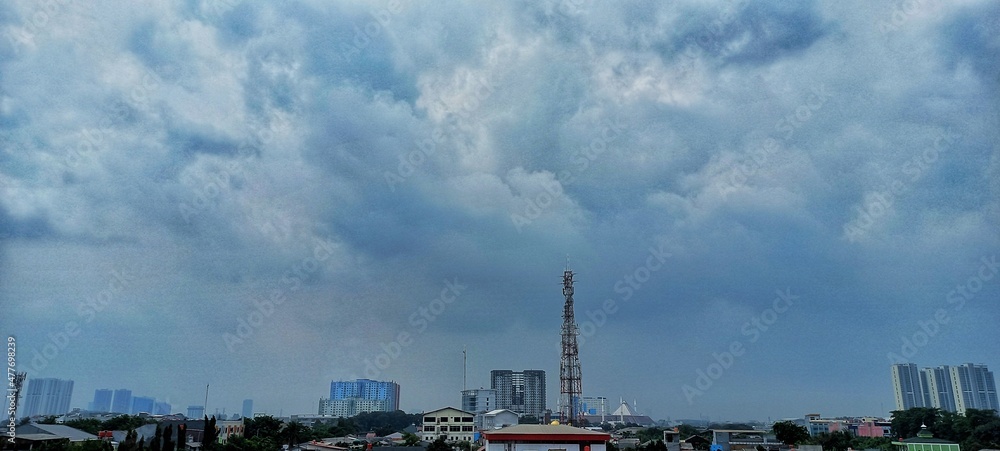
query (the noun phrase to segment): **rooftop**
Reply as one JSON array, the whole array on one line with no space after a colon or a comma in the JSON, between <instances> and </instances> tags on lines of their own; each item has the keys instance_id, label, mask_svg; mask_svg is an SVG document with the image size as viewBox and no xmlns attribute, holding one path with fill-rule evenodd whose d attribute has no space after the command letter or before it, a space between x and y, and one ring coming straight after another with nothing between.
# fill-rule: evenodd
<instances>
[{"instance_id":1,"label":"rooftop","mask_svg":"<svg viewBox=\"0 0 1000 451\"><path fill-rule=\"evenodd\" d=\"M564 425L549 425L523 424L506 427L498 430L483 433L485 439L495 441L538 440L542 439L549 440L577 442L582 441L589 442L610 440L610 434Z\"/></svg>"}]
</instances>

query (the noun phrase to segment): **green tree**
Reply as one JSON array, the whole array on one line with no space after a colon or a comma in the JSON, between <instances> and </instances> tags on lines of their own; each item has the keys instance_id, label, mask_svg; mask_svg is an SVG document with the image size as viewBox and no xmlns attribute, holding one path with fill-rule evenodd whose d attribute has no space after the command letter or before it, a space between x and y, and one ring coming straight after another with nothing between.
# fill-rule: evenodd
<instances>
[{"instance_id":1,"label":"green tree","mask_svg":"<svg viewBox=\"0 0 1000 451\"><path fill-rule=\"evenodd\" d=\"M297 421L293 421L285 424L281 431L281 435L283 439L282 443L287 444L291 447L292 446L304 442L303 437L305 437L307 433L303 425Z\"/></svg>"},{"instance_id":2,"label":"green tree","mask_svg":"<svg viewBox=\"0 0 1000 451\"><path fill-rule=\"evenodd\" d=\"M637 433L636 436L641 442L646 442L656 440L662 440L663 434L663 429L655 427L651 427L642 430Z\"/></svg>"},{"instance_id":3,"label":"green tree","mask_svg":"<svg viewBox=\"0 0 1000 451\"><path fill-rule=\"evenodd\" d=\"M252 437L250 438L238 436L234 436L229 439L225 445L223 445L221 451L273 451L281 447L271 439L266 437Z\"/></svg>"},{"instance_id":4,"label":"green tree","mask_svg":"<svg viewBox=\"0 0 1000 451\"><path fill-rule=\"evenodd\" d=\"M142 449L142 443L137 441L137 432L133 429L128 431L127 431L125 440L124 440L119 444L118 451L138 451Z\"/></svg>"},{"instance_id":5,"label":"green tree","mask_svg":"<svg viewBox=\"0 0 1000 451\"><path fill-rule=\"evenodd\" d=\"M982 449L1000 449L1000 419L996 419L991 422L977 426L972 432L971 436L962 445L963 449L975 450Z\"/></svg>"},{"instance_id":6,"label":"green tree","mask_svg":"<svg viewBox=\"0 0 1000 451\"><path fill-rule=\"evenodd\" d=\"M940 410L936 408L915 407L910 409L892 411L891 425L893 433L898 437L902 439L913 437L920 431L921 425L925 425L935 431L934 426L940 416ZM942 434L941 438L946 437Z\"/></svg>"},{"instance_id":7,"label":"green tree","mask_svg":"<svg viewBox=\"0 0 1000 451\"><path fill-rule=\"evenodd\" d=\"M462 442L458 442L455 446L456 447L460 450L465 451L472 451L473 446L472 445L469 441L460 441Z\"/></svg>"},{"instance_id":8,"label":"green tree","mask_svg":"<svg viewBox=\"0 0 1000 451\"><path fill-rule=\"evenodd\" d=\"M155 420L142 418L138 416L133 416L125 414L127 415L120 415L109 419L101 424L100 430L112 430L127 431L132 429L136 429L146 424L154 423Z\"/></svg>"},{"instance_id":9,"label":"green tree","mask_svg":"<svg viewBox=\"0 0 1000 451\"><path fill-rule=\"evenodd\" d=\"M161 430L158 424L157 426L154 435L150 443L149 451L161 451Z\"/></svg>"},{"instance_id":10,"label":"green tree","mask_svg":"<svg viewBox=\"0 0 1000 451\"><path fill-rule=\"evenodd\" d=\"M843 431L837 431L830 433L822 433L810 440L813 444L817 444L822 446L824 450L844 451L851 447L853 437L849 432Z\"/></svg>"},{"instance_id":11,"label":"green tree","mask_svg":"<svg viewBox=\"0 0 1000 451\"><path fill-rule=\"evenodd\" d=\"M853 439L851 447L857 450L873 449L877 449L881 451L893 451L894 447L891 443L891 438L885 437L853 437Z\"/></svg>"},{"instance_id":12,"label":"green tree","mask_svg":"<svg viewBox=\"0 0 1000 451\"><path fill-rule=\"evenodd\" d=\"M48 415L50 416L46 416L37 422L39 424L56 424L56 421L57 417L53 415Z\"/></svg>"},{"instance_id":13,"label":"green tree","mask_svg":"<svg viewBox=\"0 0 1000 451\"><path fill-rule=\"evenodd\" d=\"M413 424L421 422L421 414L408 414L400 410L391 412L368 412L359 414L352 418L353 422L357 425L359 431L373 431L380 436L384 436L403 429Z\"/></svg>"},{"instance_id":14,"label":"green tree","mask_svg":"<svg viewBox=\"0 0 1000 451\"><path fill-rule=\"evenodd\" d=\"M214 450L218 448L218 439L219 435L214 414L211 418L205 416L204 423L204 427L202 443L202 449L208 451Z\"/></svg>"},{"instance_id":15,"label":"green tree","mask_svg":"<svg viewBox=\"0 0 1000 451\"><path fill-rule=\"evenodd\" d=\"M188 440L187 433L186 424L180 423L177 428L177 451L182 451L186 449Z\"/></svg>"},{"instance_id":16,"label":"green tree","mask_svg":"<svg viewBox=\"0 0 1000 451\"><path fill-rule=\"evenodd\" d=\"M699 435L700 430L693 426L686 424L681 424L677 426L678 433L679 432L681 437L685 438L696 435Z\"/></svg>"},{"instance_id":17,"label":"green tree","mask_svg":"<svg viewBox=\"0 0 1000 451\"><path fill-rule=\"evenodd\" d=\"M68 450L71 451L112 451L113 447L109 441L101 440L84 440L86 441L70 444Z\"/></svg>"},{"instance_id":18,"label":"green tree","mask_svg":"<svg viewBox=\"0 0 1000 451\"><path fill-rule=\"evenodd\" d=\"M163 432L162 445L161 447L162 451L176 451L176 442L174 442L172 438L173 434L173 426L168 424Z\"/></svg>"},{"instance_id":19,"label":"green tree","mask_svg":"<svg viewBox=\"0 0 1000 451\"><path fill-rule=\"evenodd\" d=\"M421 440L419 436L415 434L409 432L405 432L402 437L404 446L417 446Z\"/></svg>"},{"instance_id":20,"label":"green tree","mask_svg":"<svg viewBox=\"0 0 1000 451\"><path fill-rule=\"evenodd\" d=\"M810 438L809 434L806 428L798 425L790 421L780 421L773 424L772 431L775 435L776 439L788 445L795 445L803 443Z\"/></svg>"},{"instance_id":21,"label":"green tree","mask_svg":"<svg viewBox=\"0 0 1000 451\"><path fill-rule=\"evenodd\" d=\"M246 420L244 422L244 436L249 437L258 437L267 438L277 443L280 441L279 435L282 428L282 422L272 416L268 415Z\"/></svg>"},{"instance_id":22,"label":"green tree","mask_svg":"<svg viewBox=\"0 0 1000 451\"><path fill-rule=\"evenodd\" d=\"M530 415L524 415L519 418L518 423L521 424L538 424L540 423L538 418L534 416Z\"/></svg>"},{"instance_id":23,"label":"green tree","mask_svg":"<svg viewBox=\"0 0 1000 451\"><path fill-rule=\"evenodd\" d=\"M96 436L101 429L102 423L100 420L93 418L89 418L85 419L76 419L64 422L64 425L75 428L87 432Z\"/></svg>"},{"instance_id":24,"label":"green tree","mask_svg":"<svg viewBox=\"0 0 1000 451\"><path fill-rule=\"evenodd\" d=\"M426 451L452 451L450 446L447 444L443 438L440 437L426 447Z\"/></svg>"}]
</instances>

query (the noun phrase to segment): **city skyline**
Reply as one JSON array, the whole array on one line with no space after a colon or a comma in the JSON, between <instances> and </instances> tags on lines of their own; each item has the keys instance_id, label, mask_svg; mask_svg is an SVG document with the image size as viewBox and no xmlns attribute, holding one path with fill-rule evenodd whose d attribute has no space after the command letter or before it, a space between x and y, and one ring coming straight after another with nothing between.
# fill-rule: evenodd
<instances>
[{"instance_id":1,"label":"city skyline","mask_svg":"<svg viewBox=\"0 0 1000 451\"><path fill-rule=\"evenodd\" d=\"M127 387L133 395L152 394L181 412L190 405L237 414L248 397L259 412L314 413L331 380L391 380L401 385L400 409L413 412L460 404L462 387L489 387L493 368L538 369L547 373L546 406L557 407L563 270L572 270L583 396L625 397L652 418L781 418L819 411L826 415L887 415L895 406L886 366L902 362L975 362L1000 369L998 355L982 343L999 343L1000 245L1000 3L984 0L954 3L786 2L726 0L607 4L580 0L408 3L385 1L157 2L122 5L17 1L0 4L0 331L16 342L16 365L30 377L74 380L73 405L84 408L96 389Z\"/></svg>"}]
</instances>

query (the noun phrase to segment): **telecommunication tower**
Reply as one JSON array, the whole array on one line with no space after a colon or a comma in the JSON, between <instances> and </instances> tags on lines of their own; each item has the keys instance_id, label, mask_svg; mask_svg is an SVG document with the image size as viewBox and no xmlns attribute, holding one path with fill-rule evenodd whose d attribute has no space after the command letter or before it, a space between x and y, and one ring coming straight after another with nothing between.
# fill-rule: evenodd
<instances>
[{"instance_id":1,"label":"telecommunication tower","mask_svg":"<svg viewBox=\"0 0 1000 451\"><path fill-rule=\"evenodd\" d=\"M579 359L577 338L578 328L575 322L573 294L573 272L566 268L563 274L563 287L562 291L565 299L561 337L560 392L560 416L562 421L567 424L577 426L581 424L583 420L580 416L579 405L582 394L581 368Z\"/></svg>"}]
</instances>

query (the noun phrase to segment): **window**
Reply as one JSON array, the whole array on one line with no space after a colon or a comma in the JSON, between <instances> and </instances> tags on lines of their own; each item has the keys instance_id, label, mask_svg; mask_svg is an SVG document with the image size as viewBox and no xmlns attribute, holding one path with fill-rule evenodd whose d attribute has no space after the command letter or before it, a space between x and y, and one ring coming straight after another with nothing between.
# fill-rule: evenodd
<instances>
[{"instance_id":1,"label":"window","mask_svg":"<svg viewBox=\"0 0 1000 451\"><path fill-rule=\"evenodd\" d=\"M424 417L424 423L435 423L436 418L434 417Z\"/></svg>"},{"instance_id":2,"label":"window","mask_svg":"<svg viewBox=\"0 0 1000 451\"><path fill-rule=\"evenodd\" d=\"M453 425L449 427L450 432L459 432L461 431L461 427L456 425Z\"/></svg>"},{"instance_id":3,"label":"window","mask_svg":"<svg viewBox=\"0 0 1000 451\"><path fill-rule=\"evenodd\" d=\"M424 426L423 431L428 432L434 432L435 428L435 426Z\"/></svg>"},{"instance_id":4,"label":"window","mask_svg":"<svg viewBox=\"0 0 1000 451\"><path fill-rule=\"evenodd\" d=\"M462 417L462 418L461 422L472 423L474 422L474 418L472 417Z\"/></svg>"},{"instance_id":5,"label":"window","mask_svg":"<svg viewBox=\"0 0 1000 451\"><path fill-rule=\"evenodd\" d=\"M463 432L473 432L473 426L461 426Z\"/></svg>"},{"instance_id":6,"label":"window","mask_svg":"<svg viewBox=\"0 0 1000 451\"><path fill-rule=\"evenodd\" d=\"M448 417L440 417L439 420L439 422L443 423L447 423L448 421Z\"/></svg>"}]
</instances>

